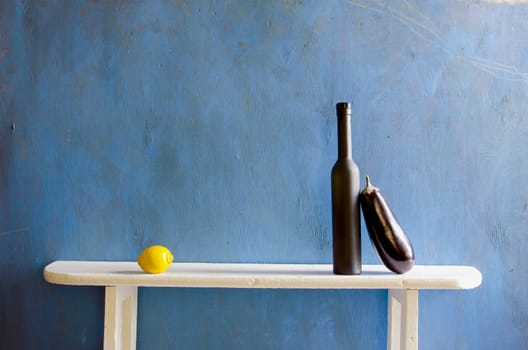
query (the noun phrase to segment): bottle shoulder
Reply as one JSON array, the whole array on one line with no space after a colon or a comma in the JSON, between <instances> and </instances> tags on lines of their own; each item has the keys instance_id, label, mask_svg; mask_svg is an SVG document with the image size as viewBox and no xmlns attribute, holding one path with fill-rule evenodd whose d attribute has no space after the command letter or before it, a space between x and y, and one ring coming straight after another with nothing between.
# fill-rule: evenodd
<instances>
[{"instance_id":1,"label":"bottle shoulder","mask_svg":"<svg viewBox=\"0 0 528 350\"><path fill-rule=\"evenodd\" d=\"M337 176L347 174L352 177L358 177L359 179L360 173L358 166L352 159L339 159L334 165L332 169L332 176Z\"/></svg>"},{"instance_id":2,"label":"bottle shoulder","mask_svg":"<svg viewBox=\"0 0 528 350\"><path fill-rule=\"evenodd\" d=\"M337 160L333 167L333 169L341 168L346 169L350 169L354 170L354 169L359 171L359 169L357 165L352 158L343 158Z\"/></svg>"}]
</instances>

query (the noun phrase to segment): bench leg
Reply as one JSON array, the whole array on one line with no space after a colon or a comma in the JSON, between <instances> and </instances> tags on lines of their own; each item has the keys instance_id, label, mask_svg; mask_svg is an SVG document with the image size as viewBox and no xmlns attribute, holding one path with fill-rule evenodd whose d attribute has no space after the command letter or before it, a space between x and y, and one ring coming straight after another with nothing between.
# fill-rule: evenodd
<instances>
[{"instance_id":1,"label":"bench leg","mask_svg":"<svg viewBox=\"0 0 528 350\"><path fill-rule=\"evenodd\" d=\"M418 290L408 289L391 289L388 293L388 335L387 350L418 350Z\"/></svg>"},{"instance_id":2,"label":"bench leg","mask_svg":"<svg viewBox=\"0 0 528 350\"><path fill-rule=\"evenodd\" d=\"M137 286L109 286L105 288L105 308L104 331L104 350L136 350L136 344L137 310Z\"/></svg>"}]
</instances>

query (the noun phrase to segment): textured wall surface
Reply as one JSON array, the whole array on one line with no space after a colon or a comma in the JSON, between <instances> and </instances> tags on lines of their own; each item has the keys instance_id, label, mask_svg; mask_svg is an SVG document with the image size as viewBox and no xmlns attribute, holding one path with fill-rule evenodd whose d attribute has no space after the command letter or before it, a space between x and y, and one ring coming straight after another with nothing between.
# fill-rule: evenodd
<instances>
[{"instance_id":1,"label":"textured wall surface","mask_svg":"<svg viewBox=\"0 0 528 350\"><path fill-rule=\"evenodd\" d=\"M54 259L133 260L146 245L163 244L171 248L177 261L330 263L331 257L330 169L336 158L335 102L353 99L353 154L360 168L382 190L414 244L418 264L464 264L477 266L485 276L481 288L469 291L431 291L420 294L420 343L422 349L526 349L528 342L527 236L528 222L528 5L513 1L386 1L368 0L296 1L30 1L0 0L0 349L98 349L102 346L104 294L101 288L55 286L44 283L41 269ZM140 289L137 349L385 349L386 336L386 291L292 291L177 289ZM378 263L365 233L363 237L363 263Z\"/></svg>"}]
</instances>

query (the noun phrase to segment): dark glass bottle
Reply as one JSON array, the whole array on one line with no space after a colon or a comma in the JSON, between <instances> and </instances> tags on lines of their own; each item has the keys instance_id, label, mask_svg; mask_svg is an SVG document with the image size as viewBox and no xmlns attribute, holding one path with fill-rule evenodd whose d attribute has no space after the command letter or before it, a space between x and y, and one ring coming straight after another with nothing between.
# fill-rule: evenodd
<instances>
[{"instance_id":1,"label":"dark glass bottle","mask_svg":"<svg viewBox=\"0 0 528 350\"><path fill-rule=\"evenodd\" d=\"M332 195L333 250L333 270L335 274L346 275L355 275L361 273L361 251L360 228L360 205L359 201L360 185L360 177L359 170L352 158L351 113L351 104L346 102L336 104L338 127L338 158L331 171Z\"/></svg>"}]
</instances>

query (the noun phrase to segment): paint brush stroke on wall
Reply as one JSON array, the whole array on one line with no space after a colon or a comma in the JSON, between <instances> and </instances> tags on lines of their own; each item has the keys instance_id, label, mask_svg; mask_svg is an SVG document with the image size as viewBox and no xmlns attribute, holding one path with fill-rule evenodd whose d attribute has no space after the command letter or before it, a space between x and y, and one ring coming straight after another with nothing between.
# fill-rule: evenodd
<instances>
[{"instance_id":1,"label":"paint brush stroke on wall","mask_svg":"<svg viewBox=\"0 0 528 350\"><path fill-rule=\"evenodd\" d=\"M490 3L494 3L499 4L504 3L512 5L519 4L524 4L528 3L528 0L482 0L485 2Z\"/></svg>"}]
</instances>

